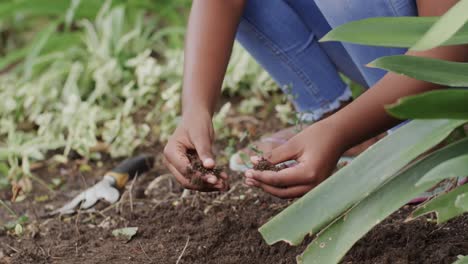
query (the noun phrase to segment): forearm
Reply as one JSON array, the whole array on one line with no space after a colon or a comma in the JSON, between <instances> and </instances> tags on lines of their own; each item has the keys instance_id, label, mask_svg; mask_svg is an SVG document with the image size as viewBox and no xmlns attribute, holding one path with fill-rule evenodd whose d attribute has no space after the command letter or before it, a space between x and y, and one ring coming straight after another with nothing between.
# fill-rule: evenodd
<instances>
[{"instance_id":1,"label":"forearm","mask_svg":"<svg viewBox=\"0 0 468 264\"><path fill-rule=\"evenodd\" d=\"M372 88L352 103L333 116L324 121L336 131L341 132L339 136L345 149L355 145L367 139L385 131L396 125L401 121L393 118L387 114L384 107L389 104L395 103L400 98L440 88L440 86L393 73L388 73ZM441 59L451 61L468 61L468 48L465 44L464 46L453 46L441 47L426 51L420 52L409 51L406 55L426 57ZM419 16L441 16L454 5L457 3L457 0L447 0L443 1L435 0L417 0L418 10Z\"/></svg>"},{"instance_id":2,"label":"forearm","mask_svg":"<svg viewBox=\"0 0 468 264\"><path fill-rule=\"evenodd\" d=\"M224 76L230 56L234 40L237 27L242 13L245 0L195 0L193 2L188 25L188 30L186 38L184 65L183 94L182 101L184 114L193 112L197 113L206 112L211 115L213 114L216 102L219 96Z\"/></svg>"},{"instance_id":3,"label":"forearm","mask_svg":"<svg viewBox=\"0 0 468 264\"><path fill-rule=\"evenodd\" d=\"M343 131L343 144L344 148L349 148L396 125L402 121L393 118L387 114L384 107L389 104L395 103L399 99L403 97L441 88L441 87L435 84L417 80L406 76L393 73L388 73L372 88L339 112L325 121L332 126L338 131ZM450 47L440 47L432 50L421 52L408 52L407 55L428 57L442 59L452 61L468 61L468 48L465 46L454 46Z\"/></svg>"}]
</instances>

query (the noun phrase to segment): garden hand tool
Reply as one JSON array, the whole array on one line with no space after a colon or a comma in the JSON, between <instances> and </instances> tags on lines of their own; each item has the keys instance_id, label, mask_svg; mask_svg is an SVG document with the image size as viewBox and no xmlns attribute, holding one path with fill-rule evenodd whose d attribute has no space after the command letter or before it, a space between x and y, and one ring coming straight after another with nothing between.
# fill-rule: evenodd
<instances>
[{"instance_id":1,"label":"garden hand tool","mask_svg":"<svg viewBox=\"0 0 468 264\"><path fill-rule=\"evenodd\" d=\"M152 168L154 161L154 157L147 154L143 154L136 157L126 159L113 169L105 174L102 180L97 183L93 186L84 191L62 207L49 213L49 215L53 215L60 214L60 215L71 214L75 212L78 206L82 209L87 209L93 206L101 199L103 199L112 204L118 201L120 194L119 190L123 188L127 182L137 175L140 175L146 172Z\"/></svg>"}]
</instances>

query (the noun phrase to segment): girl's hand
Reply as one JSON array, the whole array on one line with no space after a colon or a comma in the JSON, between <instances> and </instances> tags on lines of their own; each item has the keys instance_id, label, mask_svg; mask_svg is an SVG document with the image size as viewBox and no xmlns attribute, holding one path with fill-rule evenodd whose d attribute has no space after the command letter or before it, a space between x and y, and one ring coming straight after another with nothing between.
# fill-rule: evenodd
<instances>
[{"instance_id":1,"label":"girl's hand","mask_svg":"<svg viewBox=\"0 0 468 264\"><path fill-rule=\"evenodd\" d=\"M215 162L211 148L214 137L214 133L210 115L198 112L196 117L184 117L182 121L170 138L164 150L165 164L177 180L184 188L189 189L203 191L218 191L226 189L227 185L225 181L228 176L224 173L221 174L222 179L218 179L213 175L206 175L201 178L207 183L200 186L194 185L190 183L190 175L187 175L187 168L191 165L186 155L187 151L191 149L196 150L205 168L215 168Z\"/></svg>"},{"instance_id":2,"label":"girl's hand","mask_svg":"<svg viewBox=\"0 0 468 264\"><path fill-rule=\"evenodd\" d=\"M312 125L292 138L286 143L274 149L271 153L267 153L264 158L275 164L290 160L294 160L298 162L295 166L287 168L277 172L271 171L261 171L249 170L245 172L245 183L250 186L254 186L263 189L264 191L281 198L292 198L299 197L303 195L319 184L332 174L340 157L345 149L339 132L330 125L325 120ZM252 157L252 162L256 163L260 157Z\"/></svg>"}]
</instances>

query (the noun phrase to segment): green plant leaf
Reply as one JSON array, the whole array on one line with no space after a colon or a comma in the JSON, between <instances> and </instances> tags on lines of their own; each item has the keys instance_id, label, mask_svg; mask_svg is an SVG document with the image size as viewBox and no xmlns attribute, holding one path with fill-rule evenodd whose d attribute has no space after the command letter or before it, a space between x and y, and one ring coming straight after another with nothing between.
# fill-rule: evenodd
<instances>
[{"instance_id":1,"label":"green plant leaf","mask_svg":"<svg viewBox=\"0 0 468 264\"><path fill-rule=\"evenodd\" d=\"M455 201L455 206L461 209L465 212L467 212L468 210L468 191L458 196Z\"/></svg>"},{"instance_id":2,"label":"green plant leaf","mask_svg":"<svg viewBox=\"0 0 468 264\"><path fill-rule=\"evenodd\" d=\"M378 58L367 66L379 68L405 75L413 78L447 86L456 87L468 87L468 63L462 63L415 56L401 55L394 56L389 56Z\"/></svg>"},{"instance_id":3,"label":"green plant leaf","mask_svg":"<svg viewBox=\"0 0 468 264\"><path fill-rule=\"evenodd\" d=\"M453 263L454 264L468 264L468 256L460 256L462 255L458 256L458 260Z\"/></svg>"},{"instance_id":4,"label":"green plant leaf","mask_svg":"<svg viewBox=\"0 0 468 264\"><path fill-rule=\"evenodd\" d=\"M428 183L435 183L440 181L444 179L451 178L468 176L468 154L467 155L463 155L447 161L439 165L427 173L421 180L417 182L417 185ZM468 149L467 152L468 153Z\"/></svg>"},{"instance_id":5,"label":"green plant leaf","mask_svg":"<svg viewBox=\"0 0 468 264\"><path fill-rule=\"evenodd\" d=\"M404 47L408 48L413 46L434 24L438 19L438 17L378 17L355 21L336 27L323 37L320 41L340 41L366 45L393 47ZM465 24L459 31L442 45L452 45L468 43L468 25Z\"/></svg>"},{"instance_id":6,"label":"green plant leaf","mask_svg":"<svg viewBox=\"0 0 468 264\"><path fill-rule=\"evenodd\" d=\"M468 20L468 0L461 0L456 4L439 19L426 33L410 50L418 50L418 51L431 49L441 45L446 41L451 38L454 34L464 26Z\"/></svg>"},{"instance_id":7,"label":"green plant leaf","mask_svg":"<svg viewBox=\"0 0 468 264\"><path fill-rule=\"evenodd\" d=\"M436 90L413 96L406 97L401 99L395 104L387 106L386 109L390 114L398 118L405 119L459 119L459 120L463 119L468 120L468 109L467 105L468 99L468 89L446 89L444 90Z\"/></svg>"},{"instance_id":8,"label":"green plant leaf","mask_svg":"<svg viewBox=\"0 0 468 264\"><path fill-rule=\"evenodd\" d=\"M317 187L305 195L261 227L259 231L269 245L282 240L294 245L298 245L306 235L316 233L329 224L337 217L370 194L387 181L399 170L422 153L428 150L441 141L464 121L455 120L438 120L424 121L416 120L402 127L376 144L360 155L348 165L333 175Z\"/></svg>"},{"instance_id":9,"label":"green plant leaf","mask_svg":"<svg viewBox=\"0 0 468 264\"><path fill-rule=\"evenodd\" d=\"M463 209L455 205L455 202L458 196L467 192L468 192L468 185L463 185L458 187L452 191L446 194L437 197L423 204L413 211L408 220L409 221L427 214L435 211L437 218L437 223L440 224L446 222L451 219L464 213Z\"/></svg>"},{"instance_id":10,"label":"green plant leaf","mask_svg":"<svg viewBox=\"0 0 468 264\"><path fill-rule=\"evenodd\" d=\"M399 172L394 178L360 202L319 234L316 240L312 242L300 257L298 257L298 263L315 263L319 264L324 263L330 264L339 262L340 260L353 245L357 241L376 225L409 201L432 186L432 183L421 185L417 188L415 184L424 174L438 164L452 158L465 153L468 149L468 139L464 139L435 152L423 159L416 162L404 170ZM334 192L333 195L337 195L341 192ZM378 173L373 176L378 178ZM327 197L322 197L322 202Z\"/></svg>"}]
</instances>

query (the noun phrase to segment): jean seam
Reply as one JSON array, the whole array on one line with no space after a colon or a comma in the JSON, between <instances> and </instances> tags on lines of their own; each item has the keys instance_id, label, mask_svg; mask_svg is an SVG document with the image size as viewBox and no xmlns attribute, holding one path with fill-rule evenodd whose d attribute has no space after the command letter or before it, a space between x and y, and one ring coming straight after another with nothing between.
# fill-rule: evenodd
<instances>
[{"instance_id":1,"label":"jean seam","mask_svg":"<svg viewBox=\"0 0 468 264\"><path fill-rule=\"evenodd\" d=\"M289 68L293 70L305 84L309 88L308 91L310 91L315 98L320 100L320 104L324 104L324 98L319 95L319 90L314 87L313 83L299 67L289 58L290 56L286 54L283 50L275 45L273 41L255 27L251 21L250 22L248 18L244 17L243 19L249 27L256 35L259 39L265 43L268 48L272 51L274 55L280 58L283 62L287 64Z\"/></svg>"},{"instance_id":2,"label":"jean seam","mask_svg":"<svg viewBox=\"0 0 468 264\"><path fill-rule=\"evenodd\" d=\"M386 2L388 3L392 10L394 15L396 16L400 16L399 15L394 5L393 0L387 0Z\"/></svg>"}]
</instances>

